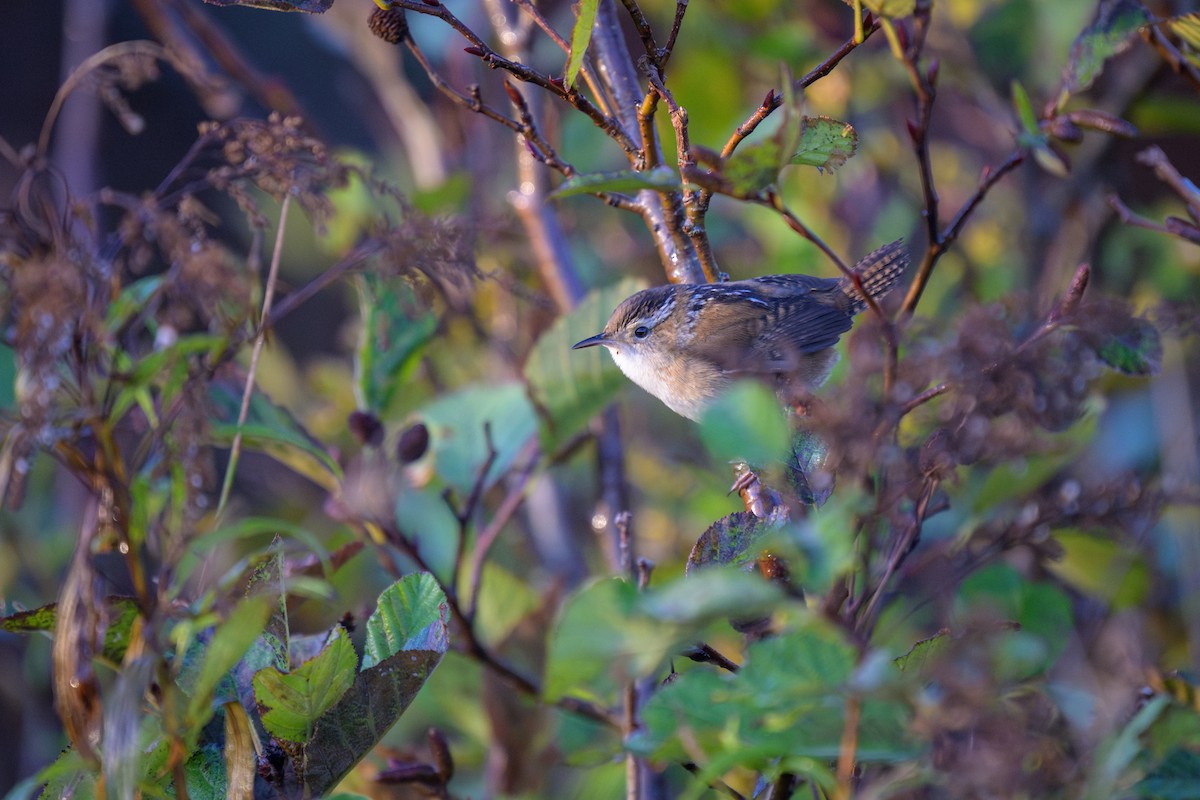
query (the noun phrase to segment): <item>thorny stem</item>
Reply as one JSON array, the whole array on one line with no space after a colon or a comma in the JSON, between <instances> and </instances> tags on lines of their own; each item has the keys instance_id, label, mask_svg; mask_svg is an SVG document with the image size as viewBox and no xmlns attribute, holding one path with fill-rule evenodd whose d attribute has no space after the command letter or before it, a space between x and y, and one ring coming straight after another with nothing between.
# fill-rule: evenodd
<instances>
[{"instance_id":1,"label":"thorny stem","mask_svg":"<svg viewBox=\"0 0 1200 800\"><path fill-rule=\"evenodd\" d=\"M276 238L264 290L259 330L254 341L234 437L230 450L229 459L217 507L217 515L221 514L228 500L239 459L243 436L243 427L248 416L250 403L253 393L258 363L266 340L267 326L270 316L281 257L291 194L287 192L282 200Z\"/></svg>"}]
</instances>

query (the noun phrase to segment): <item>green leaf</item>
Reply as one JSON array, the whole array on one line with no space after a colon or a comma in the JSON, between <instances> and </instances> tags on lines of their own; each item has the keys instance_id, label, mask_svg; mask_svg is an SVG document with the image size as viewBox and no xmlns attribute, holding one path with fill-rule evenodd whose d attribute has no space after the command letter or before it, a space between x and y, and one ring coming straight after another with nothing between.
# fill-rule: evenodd
<instances>
[{"instance_id":1,"label":"green leaf","mask_svg":"<svg viewBox=\"0 0 1200 800\"><path fill-rule=\"evenodd\" d=\"M512 572L490 559L484 563L476 619L477 632L486 645L497 646L525 619L541 605L541 598L532 586ZM461 592L465 592L468 578L464 574Z\"/></svg>"},{"instance_id":2,"label":"green leaf","mask_svg":"<svg viewBox=\"0 0 1200 800\"><path fill-rule=\"evenodd\" d=\"M763 526L762 521L747 511L732 513L712 524L699 538L690 552L686 566L687 574L705 566L739 565L754 559L764 537L771 530Z\"/></svg>"},{"instance_id":3,"label":"green leaf","mask_svg":"<svg viewBox=\"0 0 1200 800\"><path fill-rule=\"evenodd\" d=\"M490 425L492 442L497 454L491 469L485 477L485 486L490 486L512 465L521 449L537 432L537 418L522 385L517 382L493 386L476 386L440 397L419 412L430 433L430 452L438 474L447 484L463 494L469 493L478 479L488 453L485 425Z\"/></svg>"},{"instance_id":4,"label":"green leaf","mask_svg":"<svg viewBox=\"0 0 1200 800\"><path fill-rule=\"evenodd\" d=\"M644 282L627 278L611 286L593 291L571 312L555 321L536 342L525 365L524 376L541 419L540 436L543 451L552 454L582 431L594 416L611 402L626 382L603 346L571 351L572 345L601 331L615 307L623 300L644 287Z\"/></svg>"},{"instance_id":5,"label":"green leaf","mask_svg":"<svg viewBox=\"0 0 1200 800\"><path fill-rule=\"evenodd\" d=\"M766 772L766 778L783 769L776 759L788 758L793 766L805 759L833 760L840 753L846 703L857 660L856 648L831 626L814 621L797 630L752 644L746 652L746 663L738 673L730 675L707 669L690 669L653 695L643 711L643 729L630 736L628 746L635 752L664 760L694 760L699 752L709 759L701 779L738 766ZM901 704L881 701L862 697L862 713L858 729L858 758L866 763L894 761L911 756L915 749L906 731L908 712ZM829 771L815 768L801 770L822 781L831 778Z\"/></svg>"},{"instance_id":6,"label":"green leaf","mask_svg":"<svg viewBox=\"0 0 1200 800\"><path fill-rule=\"evenodd\" d=\"M597 194L606 192L627 193L631 194L642 190L665 191L677 191L681 188L679 175L675 170L665 166L660 166L653 169L640 171L630 170L582 174L577 174L566 180L556 189L550 193L550 197L562 198L582 194Z\"/></svg>"},{"instance_id":7,"label":"green leaf","mask_svg":"<svg viewBox=\"0 0 1200 800\"><path fill-rule=\"evenodd\" d=\"M681 630L675 634L675 639L684 645L692 633L697 633L710 623L736 616L743 617L769 614L784 598L778 587L761 577L757 572L749 573L733 569L710 569L694 572L685 579L672 581L663 586L640 593L636 611L666 625L680 626Z\"/></svg>"},{"instance_id":8,"label":"green leaf","mask_svg":"<svg viewBox=\"0 0 1200 800\"><path fill-rule=\"evenodd\" d=\"M7 410L15 409L16 403L16 393L15 389L17 373L16 355L13 349L4 344L0 344L0 409Z\"/></svg>"},{"instance_id":9,"label":"green leaf","mask_svg":"<svg viewBox=\"0 0 1200 800\"><path fill-rule=\"evenodd\" d=\"M295 765L303 770L306 791L313 796L326 794L363 758L372 750L408 707L446 652L448 607L444 595L431 576L424 572L405 576L380 595L378 608L368 621L368 632L363 667L341 699L317 720L313 734L306 742L302 762Z\"/></svg>"},{"instance_id":10,"label":"green leaf","mask_svg":"<svg viewBox=\"0 0 1200 800\"><path fill-rule=\"evenodd\" d=\"M652 648L659 639L650 621L635 618L634 611L637 600L637 588L626 581L611 577L588 584L565 602L561 617L551 637L547 660L544 690L546 699L551 702L569 693L577 692L597 693L601 689L594 684L603 676L614 676L614 664L639 656L645 661L654 660L654 667L665 653L659 648L653 653L636 649L640 643Z\"/></svg>"},{"instance_id":11,"label":"green leaf","mask_svg":"<svg viewBox=\"0 0 1200 800\"><path fill-rule=\"evenodd\" d=\"M792 441L789 425L779 401L771 390L757 381L740 381L721 394L707 407L701 418L701 438L709 452L715 459L728 461L743 460L753 465L764 466L782 463Z\"/></svg>"},{"instance_id":12,"label":"green leaf","mask_svg":"<svg viewBox=\"0 0 1200 800\"><path fill-rule=\"evenodd\" d=\"M858 135L854 128L849 124L823 116L811 117L806 115L802 120L799 146L791 156L790 163L815 167L822 172L836 170L855 154L858 146Z\"/></svg>"},{"instance_id":13,"label":"green leaf","mask_svg":"<svg viewBox=\"0 0 1200 800\"><path fill-rule=\"evenodd\" d=\"M901 672L911 672L919 674L923 674L926 665L942 651L949 638L949 630L943 629L934 635L916 642L906 653L899 657L895 658L893 662Z\"/></svg>"},{"instance_id":14,"label":"green leaf","mask_svg":"<svg viewBox=\"0 0 1200 800\"><path fill-rule=\"evenodd\" d=\"M1118 542L1076 529L1054 531L1054 538L1065 551L1063 557L1046 565L1049 570L1066 583L1082 592L1111 604L1114 610L1121 610L1143 602L1149 588L1149 575L1147 566L1138 553L1129 547L1122 547Z\"/></svg>"},{"instance_id":15,"label":"green leaf","mask_svg":"<svg viewBox=\"0 0 1200 800\"><path fill-rule=\"evenodd\" d=\"M449 609L444 593L433 576L427 573L415 573L404 577L390 586L380 595L376 609L367 622L363 670L369 669L398 653L410 650L427 650L444 654L448 646L447 624Z\"/></svg>"},{"instance_id":16,"label":"green leaf","mask_svg":"<svg viewBox=\"0 0 1200 800\"><path fill-rule=\"evenodd\" d=\"M1041 137L1036 115L1029 97L1022 84L1014 79L1011 85L1011 92L1014 109L1022 128L1023 133L1030 137L1039 138Z\"/></svg>"},{"instance_id":17,"label":"green leaf","mask_svg":"<svg viewBox=\"0 0 1200 800\"><path fill-rule=\"evenodd\" d=\"M1117 794L1117 787L1122 775L1132 764L1142 750L1139 739L1154 723L1170 703L1170 698L1159 694L1146 702L1123 728L1105 738L1096 749L1087 778L1087 783L1081 796L1085 800L1104 800Z\"/></svg>"},{"instance_id":18,"label":"green leaf","mask_svg":"<svg viewBox=\"0 0 1200 800\"><path fill-rule=\"evenodd\" d=\"M1173 751L1140 782L1133 787L1132 791L1136 797L1156 798L1156 800L1189 800L1200 796L1200 754L1182 749L1178 749Z\"/></svg>"},{"instance_id":19,"label":"green leaf","mask_svg":"<svg viewBox=\"0 0 1200 800\"><path fill-rule=\"evenodd\" d=\"M863 0L863 6L870 10L874 15L893 19L912 15L915 7L915 0Z\"/></svg>"},{"instance_id":20,"label":"green leaf","mask_svg":"<svg viewBox=\"0 0 1200 800\"><path fill-rule=\"evenodd\" d=\"M568 89L572 89L579 72L582 66L585 53L589 44L598 9L599 0L580 0L578 7L578 16L573 30L570 53L564 74L564 81Z\"/></svg>"},{"instance_id":21,"label":"green leaf","mask_svg":"<svg viewBox=\"0 0 1200 800\"><path fill-rule=\"evenodd\" d=\"M241 428L243 446L265 453L294 471L330 491L335 490L342 474L339 466L319 442L311 436L293 415L257 390L252 395L245 423ZM215 414L211 433L218 444L230 445L239 429L237 424L241 403L241 388L219 381L211 381L209 385L209 397Z\"/></svg>"},{"instance_id":22,"label":"green leaf","mask_svg":"<svg viewBox=\"0 0 1200 800\"><path fill-rule=\"evenodd\" d=\"M194 725L199 725L211 717L215 691L218 685L231 671L263 631L275 607L276 598L259 595L241 600L225 621L216 627L207 645L202 645L202 654L194 668L188 668L191 661L185 662L185 674L181 675L180 683L191 697L188 708L188 716Z\"/></svg>"},{"instance_id":23,"label":"green leaf","mask_svg":"<svg viewBox=\"0 0 1200 800\"><path fill-rule=\"evenodd\" d=\"M1153 21L1152 14L1137 0L1101 0L1095 20L1081 32L1072 45L1068 64L1064 71L1063 90L1059 102L1060 109L1068 96L1086 90L1100 73L1107 61L1130 47L1133 37L1139 29Z\"/></svg>"},{"instance_id":24,"label":"green leaf","mask_svg":"<svg viewBox=\"0 0 1200 800\"><path fill-rule=\"evenodd\" d=\"M672 655L701 638L714 622L724 626L727 618L767 614L782 599L779 590L756 574L747 574L731 569L710 569L642 593L622 579L606 579L587 585L565 603L561 617L552 634L546 670L545 695L552 700L572 692L597 696L615 687L614 681L652 674Z\"/></svg>"},{"instance_id":25,"label":"green leaf","mask_svg":"<svg viewBox=\"0 0 1200 800\"><path fill-rule=\"evenodd\" d=\"M433 312L419 307L410 285L400 280L385 280L369 272L362 275L357 282L362 320L362 330L356 354L355 371L357 398L360 408L381 412L388 409L398 390L409 378L436 329L437 317Z\"/></svg>"},{"instance_id":26,"label":"green leaf","mask_svg":"<svg viewBox=\"0 0 1200 800\"><path fill-rule=\"evenodd\" d=\"M127 597L112 596L105 598L107 622L101 656L113 664L120 664L129 645L134 623L139 614L136 599ZM53 632L57 614L57 602L37 608L19 612L0 618L0 630L14 633Z\"/></svg>"},{"instance_id":27,"label":"green leaf","mask_svg":"<svg viewBox=\"0 0 1200 800\"><path fill-rule=\"evenodd\" d=\"M968 489L966 505L974 514L985 514L998 509L1008 503L1022 502L1033 492L1039 489L1075 460L1094 439L1100 417L1099 410L1094 407L1087 410L1082 418L1066 432L1043 434L1041 445L1044 452L1030 455L1023 460L1001 463L989 471L973 470L971 477L973 484Z\"/></svg>"},{"instance_id":28,"label":"green leaf","mask_svg":"<svg viewBox=\"0 0 1200 800\"><path fill-rule=\"evenodd\" d=\"M115 333L122 327L136 314L142 311L150 297L159 290L163 281L163 275L154 275L137 280L125 286L108 307L105 319L105 330Z\"/></svg>"},{"instance_id":29,"label":"green leaf","mask_svg":"<svg viewBox=\"0 0 1200 800\"><path fill-rule=\"evenodd\" d=\"M730 187L729 193L734 196L754 196L775 183L792 150L784 150L779 141L769 140L741 146L725 162L721 171Z\"/></svg>"},{"instance_id":30,"label":"green leaf","mask_svg":"<svg viewBox=\"0 0 1200 800\"><path fill-rule=\"evenodd\" d=\"M956 602L962 605L961 616L984 615L999 622L1017 622L1021 629L1003 633L994 669L1001 680L1025 680L1050 668L1065 648L1073 629L1071 601L1062 590L1049 583L1030 582L1009 565L999 564L982 569L971 575L963 582Z\"/></svg>"},{"instance_id":31,"label":"green leaf","mask_svg":"<svg viewBox=\"0 0 1200 800\"><path fill-rule=\"evenodd\" d=\"M358 658L349 639L341 627L335 627L322 651L315 657L286 673L281 672L273 667L267 667L255 674L253 681L255 696L262 711L262 723L272 735L288 741L306 743L311 737L317 720L341 698L354 682Z\"/></svg>"},{"instance_id":32,"label":"green leaf","mask_svg":"<svg viewBox=\"0 0 1200 800\"><path fill-rule=\"evenodd\" d=\"M1134 318L1131 322L1131 326L1125 330L1107 335L1096 350L1098 356L1109 366L1125 374L1143 376L1157 374L1161 367L1162 353L1161 339L1157 328L1151 323L1145 320Z\"/></svg>"}]
</instances>

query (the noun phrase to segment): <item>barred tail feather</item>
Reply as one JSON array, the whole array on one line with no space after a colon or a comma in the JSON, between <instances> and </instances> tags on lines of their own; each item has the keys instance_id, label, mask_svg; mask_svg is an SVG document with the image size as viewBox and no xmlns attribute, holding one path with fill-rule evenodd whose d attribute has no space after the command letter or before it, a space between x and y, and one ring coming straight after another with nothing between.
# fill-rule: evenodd
<instances>
[{"instance_id":1,"label":"barred tail feather","mask_svg":"<svg viewBox=\"0 0 1200 800\"><path fill-rule=\"evenodd\" d=\"M903 246L903 240L898 240L881 247L867 255L855 265L853 272L859 279L863 291L872 298L881 299L891 290L906 270L910 261L909 253ZM866 308L867 303L855 282L848 277L843 277L840 281L841 290L851 299L850 311L856 315Z\"/></svg>"}]
</instances>

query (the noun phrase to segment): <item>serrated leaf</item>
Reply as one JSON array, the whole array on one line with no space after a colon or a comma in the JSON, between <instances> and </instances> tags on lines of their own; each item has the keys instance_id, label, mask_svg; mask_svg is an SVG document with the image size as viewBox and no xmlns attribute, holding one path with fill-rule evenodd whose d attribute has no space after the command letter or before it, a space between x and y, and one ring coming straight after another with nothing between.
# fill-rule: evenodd
<instances>
[{"instance_id":1,"label":"serrated leaf","mask_svg":"<svg viewBox=\"0 0 1200 800\"><path fill-rule=\"evenodd\" d=\"M589 44L598 9L599 0L580 0L578 7L578 16L573 29L570 53L564 74L564 81L568 89L573 88L575 81L582 66L585 53Z\"/></svg>"},{"instance_id":2,"label":"serrated leaf","mask_svg":"<svg viewBox=\"0 0 1200 800\"><path fill-rule=\"evenodd\" d=\"M779 173L786 161L785 152L778 141L771 140L741 146L722 166L722 174L730 186L730 193L734 196L747 196L756 194L774 184L778 179Z\"/></svg>"},{"instance_id":3,"label":"serrated leaf","mask_svg":"<svg viewBox=\"0 0 1200 800\"><path fill-rule=\"evenodd\" d=\"M1148 321L1134 318L1129 329L1108 335L1096 349L1097 355L1109 366L1125 374L1143 376L1156 374L1161 367L1162 353L1161 339L1156 327Z\"/></svg>"},{"instance_id":4,"label":"serrated leaf","mask_svg":"<svg viewBox=\"0 0 1200 800\"><path fill-rule=\"evenodd\" d=\"M354 682L358 658L349 639L341 627L335 627L322 651L316 656L286 673L269 666L255 674L253 681L255 696L262 711L262 722L271 734L287 741L305 743L311 738L317 720L341 698Z\"/></svg>"},{"instance_id":5,"label":"serrated leaf","mask_svg":"<svg viewBox=\"0 0 1200 800\"><path fill-rule=\"evenodd\" d=\"M942 630L934 635L918 641L904 654L894 659L893 662L901 672L922 673L927 663L943 649L949 638L948 630Z\"/></svg>"},{"instance_id":6,"label":"serrated leaf","mask_svg":"<svg viewBox=\"0 0 1200 800\"><path fill-rule=\"evenodd\" d=\"M367 622L363 670L368 669L401 652L409 650L421 650L444 653L448 646L447 625L449 610L445 595L433 576L427 573L416 573L405 577L389 586L379 597L377 607Z\"/></svg>"},{"instance_id":7,"label":"serrated leaf","mask_svg":"<svg viewBox=\"0 0 1200 800\"><path fill-rule=\"evenodd\" d=\"M1086 90L1100 73L1108 59L1128 49L1137 30L1153 21L1152 15L1138 0L1101 0L1095 20L1078 36L1072 46L1068 64L1064 72L1063 96L1059 103L1060 108L1068 95Z\"/></svg>"},{"instance_id":8,"label":"serrated leaf","mask_svg":"<svg viewBox=\"0 0 1200 800\"><path fill-rule=\"evenodd\" d=\"M626 278L614 285L593 291L571 312L555 321L536 342L525 365L524 376L540 418L540 439L544 452L553 453L583 430L592 418L612 401L626 381L603 346L572 351L572 345L601 331L615 307L628 296L645 287L640 280Z\"/></svg>"},{"instance_id":9,"label":"serrated leaf","mask_svg":"<svg viewBox=\"0 0 1200 800\"><path fill-rule=\"evenodd\" d=\"M799 144L789 163L816 167L821 172L836 170L857 152L858 136L852 125L824 116L804 116L802 122Z\"/></svg>"},{"instance_id":10,"label":"serrated leaf","mask_svg":"<svg viewBox=\"0 0 1200 800\"><path fill-rule=\"evenodd\" d=\"M680 189L680 177L676 171L666 166L661 166L646 171L624 170L609 172L578 174L566 180L556 189L550 193L550 197L562 198L575 195L607 192L632 193L643 190L668 191Z\"/></svg>"},{"instance_id":11,"label":"serrated leaf","mask_svg":"<svg viewBox=\"0 0 1200 800\"><path fill-rule=\"evenodd\" d=\"M405 576L380 595L378 608L368 621L368 639L362 669L341 699L318 720L313 734L305 743L303 759L304 788L310 796L325 795L363 758L370 752L405 711L447 650L446 626L448 611L444 595L432 577L424 572Z\"/></svg>"},{"instance_id":12,"label":"serrated leaf","mask_svg":"<svg viewBox=\"0 0 1200 800\"><path fill-rule=\"evenodd\" d=\"M752 558L758 544L769 530L762 525L761 520L748 512L743 511L730 514L714 523L699 537L689 554L686 566L687 575L702 567L740 564Z\"/></svg>"}]
</instances>

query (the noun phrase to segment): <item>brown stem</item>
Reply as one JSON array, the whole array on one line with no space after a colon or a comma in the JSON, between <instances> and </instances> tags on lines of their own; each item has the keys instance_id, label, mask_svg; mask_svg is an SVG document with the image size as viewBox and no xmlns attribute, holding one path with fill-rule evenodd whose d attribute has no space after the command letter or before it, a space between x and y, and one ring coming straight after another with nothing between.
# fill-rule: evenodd
<instances>
[{"instance_id":1,"label":"brown stem","mask_svg":"<svg viewBox=\"0 0 1200 800\"><path fill-rule=\"evenodd\" d=\"M849 800L852 796L852 785L857 756L858 731L861 714L861 700L856 694L852 694L846 699L844 725L839 750L836 770L837 784L832 796L833 800Z\"/></svg>"},{"instance_id":2,"label":"brown stem","mask_svg":"<svg viewBox=\"0 0 1200 800\"><path fill-rule=\"evenodd\" d=\"M943 232L932 240L919 266L902 305L902 313L907 316L911 316L925 289L936 263L957 238L968 219L991 190L1004 176L1023 163L1026 154L1022 148L1013 152L995 169L985 167L976 190L964 204Z\"/></svg>"}]
</instances>

